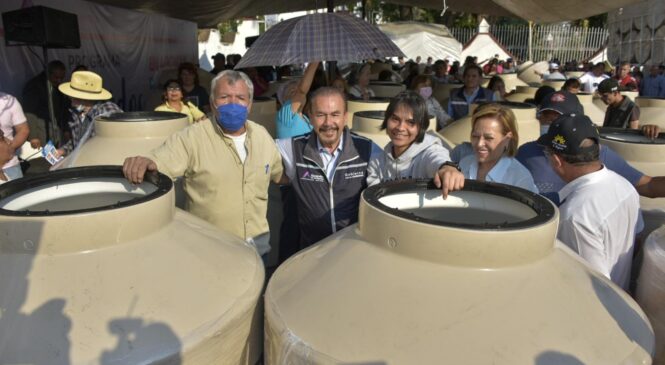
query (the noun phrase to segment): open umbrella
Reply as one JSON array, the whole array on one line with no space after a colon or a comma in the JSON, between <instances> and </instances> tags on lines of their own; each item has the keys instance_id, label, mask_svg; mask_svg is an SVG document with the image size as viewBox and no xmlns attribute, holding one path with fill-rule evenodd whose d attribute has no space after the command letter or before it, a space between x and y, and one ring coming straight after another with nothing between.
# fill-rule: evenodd
<instances>
[{"instance_id":1,"label":"open umbrella","mask_svg":"<svg viewBox=\"0 0 665 365\"><path fill-rule=\"evenodd\" d=\"M401 50L382 32L375 26L353 16L341 13L317 13L299 17L284 21L274 26L256 40L235 68L240 68L256 66L275 66L304 63L314 61L357 61L369 59L398 56L404 56Z\"/></svg>"}]
</instances>

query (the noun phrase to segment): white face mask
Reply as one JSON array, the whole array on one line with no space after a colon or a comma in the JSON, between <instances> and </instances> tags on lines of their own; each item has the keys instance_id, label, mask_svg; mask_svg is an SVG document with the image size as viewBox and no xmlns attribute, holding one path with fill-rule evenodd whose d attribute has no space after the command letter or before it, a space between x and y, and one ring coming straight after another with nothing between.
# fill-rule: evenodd
<instances>
[{"instance_id":1,"label":"white face mask","mask_svg":"<svg viewBox=\"0 0 665 365\"><path fill-rule=\"evenodd\" d=\"M79 104L74 107L74 111L78 113L82 113L85 109L85 106L83 104Z\"/></svg>"},{"instance_id":2,"label":"white face mask","mask_svg":"<svg viewBox=\"0 0 665 365\"><path fill-rule=\"evenodd\" d=\"M548 131L550 126L548 125L542 125L541 123L540 128L540 134L541 136L546 134Z\"/></svg>"}]
</instances>

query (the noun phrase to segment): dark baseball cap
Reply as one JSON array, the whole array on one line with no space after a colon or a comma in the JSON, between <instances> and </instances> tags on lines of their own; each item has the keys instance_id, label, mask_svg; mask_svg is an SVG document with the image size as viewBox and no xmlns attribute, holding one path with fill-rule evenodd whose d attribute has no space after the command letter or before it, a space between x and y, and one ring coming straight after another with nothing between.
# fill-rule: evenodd
<instances>
[{"instance_id":1,"label":"dark baseball cap","mask_svg":"<svg viewBox=\"0 0 665 365\"><path fill-rule=\"evenodd\" d=\"M221 58L225 59L225 57L222 53L218 53L216 54L210 58L215 59Z\"/></svg>"},{"instance_id":2,"label":"dark baseball cap","mask_svg":"<svg viewBox=\"0 0 665 365\"><path fill-rule=\"evenodd\" d=\"M616 79L610 78L604 80L599 84L597 89L599 93L608 93L616 91L619 91L619 83Z\"/></svg>"},{"instance_id":3,"label":"dark baseball cap","mask_svg":"<svg viewBox=\"0 0 665 365\"><path fill-rule=\"evenodd\" d=\"M551 110L563 115L567 115L571 114L578 115L584 115L583 108L577 96L569 91L562 90L553 93L545 97L540 104L539 112L547 110Z\"/></svg>"},{"instance_id":4,"label":"dark baseball cap","mask_svg":"<svg viewBox=\"0 0 665 365\"><path fill-rule=\"evenodd\" d=\"M581 115L563 115L554 121L550 126L547 133L541 136L538 140L538 144L550 149L557 154L570 155L577 155L589 151L590 147L580 147L580 144L586 139L593 139L598 145L600 137L597 128L587 116Z\"/></svg>"}]
</instances>

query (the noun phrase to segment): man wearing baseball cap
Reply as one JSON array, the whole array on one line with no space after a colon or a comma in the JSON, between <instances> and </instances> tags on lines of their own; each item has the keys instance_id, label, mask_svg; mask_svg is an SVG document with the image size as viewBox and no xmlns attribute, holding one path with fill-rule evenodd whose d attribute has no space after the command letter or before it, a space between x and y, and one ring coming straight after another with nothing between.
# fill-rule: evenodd
<instances>
[{"instance_id":1,"label":"man wearing baseball cap","mask_svg":"<svg viewBox=\"0 0 665 365\"><path fill-rule=\"evenodd\" d=\"M639 219L639 197L633 186L625 179L605 167L599 160L599 135L596 127L588 117L581 115L559 117L551 126L547 133L538 138L538 143L543 146L553 169L567 184L558 192L561 202L559 227L557 237L587 261L589 265L623 288L628 290L635 232Z\"/></svg>"},{"instance_id":2,"label":"man wearing baseball cap","mask_svg":"<svg viewBox=\"0 0 665 365\"><path fill-rule=\"evenodd\" d=\"M636 104L627 97L621 94L619 90L619 82L614 78L603 80L598 86L598 92L603 102L608 106L603 124L604 127L626 128L635 129L639 128L640 109Z\"/></svg>"},{"instance_id":3,"label":"man wearing baseball cap","mask_svg":"<svg viewBox=\"0 0 665 365\"><path fill-rule=\"evenodd\" d=\"M517 151L516 159L529 170L540 193L559 205L559 197L558 193L566 184L552 169L544 153L543 147L535 141L524 143ZM654 177L644 174L631 166L619 155L608 146L600 145L600 160L604 166L620 175L630 182L641 196L652 198L665 197L665 177L660 176ZM539 108L537 117L541 125L541 135L546 134L551 124L560 117L566 115L583 115L583 108L574 94L564 91L558 91L544 98ZM654 139L661 132L656 125L645 125L642 129L642 133Z\"/></svg>"},{"instance_id":4,"label":"man wearing baseball cap","mask_svg":"<svg viewBox=\"0 0 665 365\"><path fill-rule=\"evenodd\" d=\"M71 81L59 85L59 90L64 94L70 97L71 101L71 117L69 124L71 131L71 139L58 149L59 155L66 155L90 138L95 135L94 124L94 119L99 116L105 116L123 111L116 104L110 101L112 94L102 87L103 81L99 75L90 71L77 71L72 74Z\"/></svg>"}]
</instances>

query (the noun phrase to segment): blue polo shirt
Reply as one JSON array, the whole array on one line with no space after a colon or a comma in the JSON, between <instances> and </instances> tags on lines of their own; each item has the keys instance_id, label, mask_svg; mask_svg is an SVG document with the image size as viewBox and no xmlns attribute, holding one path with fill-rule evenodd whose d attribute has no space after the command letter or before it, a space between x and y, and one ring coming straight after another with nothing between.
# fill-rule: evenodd
<instances>
[{"instance_id":1,"label":"blue polo shirt","mask_svg":"<svg viewBox=\"0 0 665 365\"><path fill-rule=\"evenodd\" d=\"M559 198L558 193L566 184L554 171L543 151L543 147L533 141L524 144L517 151L516 159L530 171L536 185L540 194L548 198L559 206ZM611 170L623 177L635 186L644 174L632 167L620 156L609 147L602 145L600 147L600 159L601 163Z\"/></svg>"},{"instance_id":2,"label":"blue polo shirt","mask_svg":"<svg viewBox=\"0 0 665 365\"><path fill-rule=\"evenodd\" d=\"M308 133L313 129L306 115L302 116L296 112L292 112L292 101L288 100L277 113L275 122L276 124L276 135L277 139L282 139L297 136Z\"/></svg>"}]
</instances>

